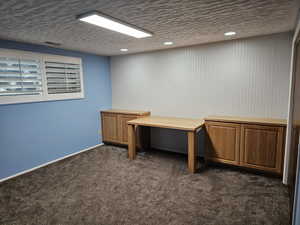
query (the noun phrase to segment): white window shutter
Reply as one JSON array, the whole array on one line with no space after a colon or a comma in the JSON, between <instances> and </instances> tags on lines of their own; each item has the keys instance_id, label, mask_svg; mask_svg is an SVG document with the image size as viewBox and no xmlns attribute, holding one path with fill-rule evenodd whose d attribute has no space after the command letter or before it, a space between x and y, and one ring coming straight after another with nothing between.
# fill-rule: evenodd
<instances>
[{"instance_id":1,"label":"white window shutter","mask_svg":"<svg viewBox=\"0 0 300 225\"><path fill-rule=\"evenodd\" d=\"M81 72L80 64L69 63L59 62L49 61L45 61L45 69L47 82L47 86L48 94L60 94L73 93L77 93L81 92L80 70Z\"/></svg>"},{"instance_id":2,"label":"white window shutter","mask_svg":"<svg viewBox=\"0 0 300 225\"><path fill-rule=\"evenodd\" d=\"M31 102L50 101L63 100L80 99L84 98L84 91L82 67L82 58L57 55L37 53L33 52L14 50L0 48L0 104L9 104Z\"/></svg>"},{"instance_id":3,"label":"white window shutter","mask_svg":"<svg viewBox=\"0 0 300 225\"><path fill-rule=\"evenodd\" d=\"M39 60L33 59L22 58L12 57L0 57L0 96L28 95L41 95L42 89L41 64Z\"/></svg>"}]
</instances>

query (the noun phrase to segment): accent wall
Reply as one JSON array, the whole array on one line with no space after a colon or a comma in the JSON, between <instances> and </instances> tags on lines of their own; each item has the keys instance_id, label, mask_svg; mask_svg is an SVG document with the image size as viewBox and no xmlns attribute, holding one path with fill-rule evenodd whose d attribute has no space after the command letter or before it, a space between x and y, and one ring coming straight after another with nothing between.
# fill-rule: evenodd
<instances>
[{"instance_id":1,"label":"accent wall","mask_svg":"<svg viewBox=\"0 0 300 225\"><path fill-rule=\"evenodd\" d=\"M4 178L76 152L96 145L102 142L99 134L101 129L99 114L100 110L111 108L111 90L110 67L110 58L96 55L58 49L45 46L21 43L13 41L0 40L0 48L4 48L67 56L80 57L82 58L85 99L53 101L21 104L0 105L0 179Z\"/></svg>"}]
</instances>

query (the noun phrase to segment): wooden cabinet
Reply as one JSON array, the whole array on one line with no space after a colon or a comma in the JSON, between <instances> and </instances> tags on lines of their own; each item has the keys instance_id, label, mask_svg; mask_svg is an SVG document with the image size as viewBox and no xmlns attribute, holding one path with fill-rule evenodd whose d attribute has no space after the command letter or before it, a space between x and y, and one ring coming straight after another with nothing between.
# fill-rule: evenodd
<instances>
[{"instance_id":1,"label":"wooden cabinet","mask_svg":"<svg viewBox=\"0 0 300 225\"><path fill-rule=\"evenodd\" d=\"M207 158L213 161L227 163L237 165L239 165L239 156L240 134L240 125L232 123L212 122L206 122L206 127L208 135L206 153L206 158Z\"/></svg>"},{"instance_id":2,"label":"wooden cabinet","mask_svg":"<svg viewBox=\"0 0 300 225\"><path fill-rule=\"evenodd\" d=\"M284 134L284 127L273 126L251 125L246 124L242 125L241 132L241 143L240 150L241 154L240 161L241 165L243 166L279 173L281 173L282 170Z\"/></svg>"},{"instance_id":3,"label":"wooden cabinet","mask_svg":"<svg viewBox=\"0 0 300 225\"><path fill-rule=\"evenodd\" d=\"M118 119L116 114L108 113L103 113L102 116L102 134L103 140L110 142L114 142L118 140Z\"/></svg>"},{"instance_id":4,"label":"wooden cabinet","mask_svg":"<svg viewBox=\"0 0 300 225\"><path fill-rule=\"evenodd\" d=\"M138 116L132 115L126 115L120 114L122 115L118 115L118 138L119 142L123 144L127 144L128 142L128 129L127 122L134 119L138 118Z\"/></svg>"},{"instance_id":5,"label":"wooden cabinet","mask_svg":"<svg viewBox=\"0 0 300 225\"><path fill-rule=\"evenodd\" d=\"M111 109L113 110L109 110L101 111L102 139L103 142L107 142L111 143L127 145L128 143L128 131L127 122L134 119L150 115L150 112L140 111L118 110ZM143 133L141 128L138 132L139 136L137 143L138 147L141 147L139 143L141 138L142 138Z\"/></svg>"},{"instance_id":6,"label":"wooden cabinet","mask_svg":"<svg viewBox=\"0 0 300 225\"><path fill-rule=\"evenodd\" d=\"M284 143L285 121L281 120L240 118L222 117L212 117L210 118L206 118L205 125L206 123L207 136L206 153L205 157L211 161L229 164L271 172L279 174L282 174L282 170L284 147Z\"/></svg>"}]
</instances>

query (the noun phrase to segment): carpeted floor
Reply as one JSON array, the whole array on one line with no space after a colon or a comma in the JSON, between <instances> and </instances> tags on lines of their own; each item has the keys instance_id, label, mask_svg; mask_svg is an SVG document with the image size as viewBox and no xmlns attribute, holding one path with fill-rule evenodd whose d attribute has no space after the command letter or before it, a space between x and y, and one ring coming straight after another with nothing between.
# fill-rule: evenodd
<instances>
[{"instance_id":1,"label":"carpeted floor","mask_svg":"<svg viewBox=\"0 0 300 225\"><path fill-rule=\"evenodd\" d=\"M159 224L188 225L288 225L289 215L289 206L288 191L281 183L280 178L273 178L225 168L209 167L197 174L188 174L186 170L186 156L156 151L152 151L139 155L136 161L128 161L126 149L109 146L103 146L96 149L86 152L0 184L0 224L11 225L22 225L37 224L41 225L56 224L135 225L155 225Z\"/></svg>"}]
</instances>

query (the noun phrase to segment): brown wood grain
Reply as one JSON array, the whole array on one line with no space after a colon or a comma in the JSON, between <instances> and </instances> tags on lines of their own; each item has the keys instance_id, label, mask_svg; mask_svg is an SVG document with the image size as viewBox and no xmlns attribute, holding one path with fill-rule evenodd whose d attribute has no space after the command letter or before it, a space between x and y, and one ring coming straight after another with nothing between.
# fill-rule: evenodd
<instances>
[{"instance_id":1,"label":"brown wood grain","mask_svg":"<svg viewBox=\"0 0 300 225\"><path fill-rule=\"evenodd\" d=\"M150 115L150 112L148 111L131 110L117 109L110 109L108 110L103 110L102 112L110 113L121 114L131 115L142 116L146 116Z\"/></svg>"},{"instance_id":2,"label":"brown wood grain","mask_svg":"<svg viewBox=\"0 0 300 225\"><path fill-rule=\"evenodd\" d=\"M230 164L239 165L239 158L240 130L240 126L239 124L219 122L206 122L206 128L208 136L206 148L206 158L213 161L226 163Z\"/></svg>"},{"instance_id":3,"label":"brown wood grain","mask_svg":"<svg viewBox=\"0 0 300 225\"><path fill-rule=\"evenodd\" d=\"M241 147L240 149L241 153L240 162L242 166L273 172L280 174L282 173L282 167L284 128L282 127L274 127L259 125L249 125L243 124L241 128Z\"/></svg>"},{"instance_id":4,"label":"brown wood grain","mask_svg":"<svg viewBox=\"0 0 300 225\"><path fill-rule=\"evenodd\" d=\"M127 144L128 142L128 131L127 122L134 119L139 118L135 115L130 115L122 114L118 114L118 139L119 143L123 144Z\"/></svg>"},{"instance_id":5,"label":"brown wood grain","mask_svg":"<svg viewBox=\"0 0 300 225\"><path fill-rule=\"evenodd\" d=\"M282 126L286 126L287 122L287 121L282 119L266 118L245 117L240 117L226 116L209 116L205 118L205 121L227 122L232 123L239 123L254 124L271 125Z\"/></svg>"},{"instance_id":6,"label":"brown wood grain","mask_svg":"<svg viewBox=\"0 0 300 225\"><path fill-rule=\"evenodd\" d=\"M118 121L117 116L116 114L106 113L101 113L102 129L102 133L103 141L114 142L118 142Z\"/></svg>"},{"instance_id":7,"label":"brown wood grain","mask_svg":"<svg viewBox=\"0 0 300 225\"><path fill-rule=\"evenodd\" d=\"M129 121L128 124L138 125L143 126L156 127L174 129L189 131L194 131L204 125L204 121L201 119L180 118L173 117L148 116Z\"/></svg>"},{"instance_id":8,"label":"brown wood grain","mask_svg":"<svg viewBox=\"0 0 300 225\"><path fill-rule=\"evenodd\" d=\"M139 111L125 110L103 110L105 111L101 111L101 116L102 140L103 142L107 142L115 144L127 145L128 143L128 133L127 122L131 120L139 118L150 115L150 112ZM143 142L139 139L145 138L141 128L137 133L137 137L138 147L142 149L141 143Z\"/></svg>"},{"instance_id":9,"label":"brown wood grain","mask_svg":"<svg viewBox=\"0 0 300 225\"><path fill-rule=\"evenodd\" d=\"M196 156L197 150L197 142L196 133L194 131L190 131L187 133L188 137L188 169L190 173L195 173L197 169L197 154Z\"/></svg>"},{"instance_id":10,"label":"brown wood grain","mask_svg":"<svg viewBox=\"0 0 300 225\"><path fill-rule=\"evenodd\" d=\"M128 125L128 155L129 159L135 159L136 155L136 129L134 125Z\"/></svg>"}]
</instances>

